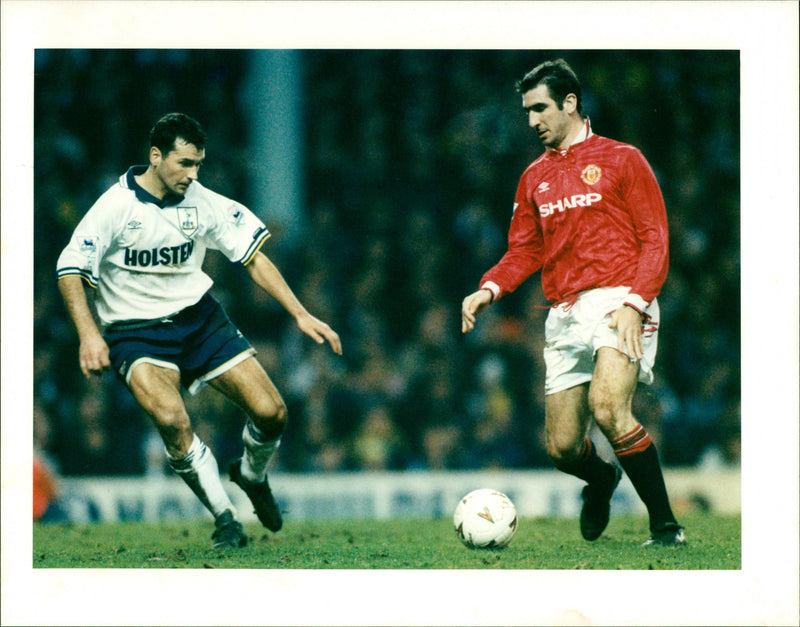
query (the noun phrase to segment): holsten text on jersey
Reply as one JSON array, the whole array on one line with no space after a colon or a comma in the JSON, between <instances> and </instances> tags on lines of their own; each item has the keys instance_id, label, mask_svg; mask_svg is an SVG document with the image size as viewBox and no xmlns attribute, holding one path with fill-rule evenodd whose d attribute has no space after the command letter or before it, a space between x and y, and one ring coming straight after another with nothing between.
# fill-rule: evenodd
<instances>
[{"instance_id":1,"label":"holsten text on jersey","mask_svg":"<svg viewBox=\"0 0 800 627\"><path fill-rule=\"evenodd\" d=\"M139 250L130 248L125 250L125 265L133 267L143 267L163 265L177 265L186 262L192 254L194 246L194 241L189 241L182 244L174 246Z\"/></svg>"}]
</instances>

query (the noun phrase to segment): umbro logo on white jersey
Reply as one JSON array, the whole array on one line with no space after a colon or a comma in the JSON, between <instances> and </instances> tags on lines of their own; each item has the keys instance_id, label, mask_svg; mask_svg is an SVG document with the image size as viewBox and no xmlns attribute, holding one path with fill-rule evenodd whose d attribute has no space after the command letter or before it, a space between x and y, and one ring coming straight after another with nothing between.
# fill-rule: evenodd
<instances>
[{"instance_id":1,"label":"umbro logo on white jersey","mask_svg":"<svg viewBox=\"0 0 800 627\"><path fill-rule=\"evenodd\" d=\"M131 221L127 223L127 228L130 230L137 230L141 229L141 227L142 223L136 220Z\"/></svg>"},{"instance_id":2,"label":"umbro logo on white jersey","mask_svg":"<svg viewBox=\"0 0 800 627\"><path fill-rule=\"evenodd\" d=\"M549 182L544 182L540 183L537 189L538 192L542 193L548 190L549 188Z\"/></svg>"}]
</instances>

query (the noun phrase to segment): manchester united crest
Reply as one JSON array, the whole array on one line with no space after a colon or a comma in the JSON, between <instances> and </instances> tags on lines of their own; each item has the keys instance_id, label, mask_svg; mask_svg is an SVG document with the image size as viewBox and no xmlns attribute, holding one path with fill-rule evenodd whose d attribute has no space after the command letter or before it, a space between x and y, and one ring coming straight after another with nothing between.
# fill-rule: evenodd
<instances>
[{"instance_id":1,"label":"manchester united crest","mask_svg":"<svg viewBox=\"0 0 800 627\"><path fill-rule=\"evenodd\" d=\"M591 164L586 166L581 173L581 178L585 183L589 185L593 185L597 183L600 179L602 175L602 170L596 165Z\"/></svg>"}]
</instances>

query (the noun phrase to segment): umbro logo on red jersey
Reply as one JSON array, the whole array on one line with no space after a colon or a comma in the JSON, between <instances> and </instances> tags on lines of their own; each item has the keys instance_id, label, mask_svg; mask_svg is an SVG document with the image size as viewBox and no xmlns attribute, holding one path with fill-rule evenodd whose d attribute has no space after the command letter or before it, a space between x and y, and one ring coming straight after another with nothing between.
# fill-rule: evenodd
<instances>
[{"instance_id":1,"label":"umbro logo on red jersey","mask_svg":"<svg viewBox=\"0 0 800 627\"><path fill-rule=\"evenodd\" d=\"M540 183L538 187L537 186L537 190L540 194L548 190L549 188L549 183L545 181L545 182Z\"/></svg>"}]
</instances>

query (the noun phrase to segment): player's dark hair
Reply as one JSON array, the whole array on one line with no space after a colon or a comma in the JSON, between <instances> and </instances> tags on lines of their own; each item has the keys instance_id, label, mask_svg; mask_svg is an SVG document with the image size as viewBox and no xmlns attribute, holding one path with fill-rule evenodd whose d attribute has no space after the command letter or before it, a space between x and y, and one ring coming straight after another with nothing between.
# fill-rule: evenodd
<instances>
[{"instance_id":1,"label":"player's dark hair","mask_svg":"<svg viewBox=\"0 0 800 627\"><path fill-rule=\"evenodd\" d=\"M177 138L182 138L187 144L192 144L199 150L204 150L207 138L206 134L199 122L184 113L169 113L160 118L150 131L150 147L157 147L164 157L175 148L175 142Z\"/></svg>"},{"instance_id":2,"label":"player's dark hair","mask_svg":"<svg viewBox=\"0 0 800 627\"><path fill-rule=\"evenodd\" d=\"M530 71L520 80L516 82L516 89L521 95L544 83L548 88L550 95L561 110L563 106L563 102L567 95L571 93L577 97L577 111L582 116L582 97L580 84L576 74L564 59L555 59L557 60L543 62Z\"/></svg>"}]
</instances>

